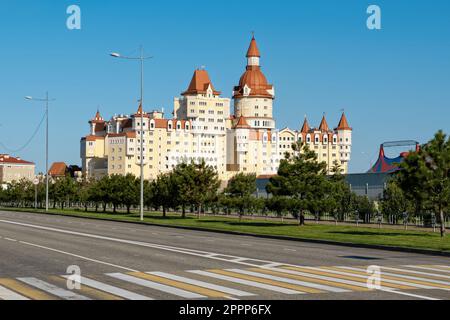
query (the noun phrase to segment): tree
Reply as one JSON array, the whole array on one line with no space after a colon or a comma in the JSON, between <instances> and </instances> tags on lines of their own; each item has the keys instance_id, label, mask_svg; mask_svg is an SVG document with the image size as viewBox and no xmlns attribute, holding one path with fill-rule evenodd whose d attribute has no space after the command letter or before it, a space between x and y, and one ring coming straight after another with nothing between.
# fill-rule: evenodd
<instances>
[{"instance_id":1,"label":"tree","mask_svg":"<svg viewBox=\"0 0 450 320\"><path fill-rule=\"evenodd\" d=\"M172 174L162 174L158 176L157 180L153 181L151 187L153 198L151 201L156 207L163 207L163 216L165 219L166 215L167 209L173 205L173 194L174 186L172 178Z\"/></svg>"},{"instance_id":2,"label":"tree","mask_svg":"<svg viewBox=\"0 0 450 320\"><path fill-rule=\"evenodd\" d=\"M402 215L407 209L406 198L403 191L395 180L391 180L387 185L386 189L384 193L383 198L381 202L381 211L384 216L388 216L390 215L394 216L396 221L398 221L398 217Z\"/></svg>"},{"instance_id":3,"label":"tree","mask_svg":"<svg viewBox=\"0 0 450 320\"><path fill-rule=\"evenodd\" d=\"M62 210L64 210L65 204L69 205L71 200L73 200L76 196L76 190L77 192L75 180L69 176L65 176L65 177L57 179L52 187L54 188L53 193L54 201L59 202Z\"/></svg>"},{"instance_id":4,"label":"tree","mask_svg":"<svg viewBox=\"0 0 450 320\"><path fill-rule=\"evenodd\" d=\"M247 210L248 213L257 204L253 195L257 190L256 181L256 174L249 174L239 173L230 179L227 186L224 191L224 194L229 197L233 198L231 201L236 209L238 210L240 221Z\"/></svg>"},{"instance_id":5,"label":"tree","mask_svg":"<svg viewBox=\"0 0 450 320\"><path fill-rule=\"evenodd\" d=\"M299 224L303 225L305 220L304 217L304 211L309 209L316 213L316 210L320 210L320 204L326 197L330 186L326 176L326 163L317 161L317 156L314 151L309 149L308 145L299 142L293 144L293 155L287 154L285 159L281 161L277 176L271 178L269 183L266 188L267 191L275 196L287 196L297 199L296 206L299 212Z\"/></svg>"},{"instance_id":6,"label":"tree","mask_svg":"<svg viewBox=\"0 0 450 320\"><path fill-rule=\"evenodd\" d=\"M128 214L130 214L130 210L132 205L137 205L139 201L139 182L134 175L130 174L125 175L127 176L122 176L120 180L121 190L122 188L121 197L121 204L125 205Z\"/></svg>"},{"instance_id":7,"label":"tree","mask_svg":"<svg viewBox=\"0 0 450 320\"><path fill-rule=\"evenodd\" d=\"M441 130L435 134L434 138L427 143L417 152L410 153L403 163L400 165L401 169L397 175L400 187L410 197L415 197L417 203L416 208L424 206L432 210L440 221L440 227L441 237L445 237L446 231L445 223L450 207L450 139Z\"/></svg>"},{"instance_id":8,"label":"tree","mask_svg":"<svg viewBox=\"0 0 450 320\"><path fill-rule=\"evenodd\" d=\"M199 219L202 210L206 202L210 199L215 197L220 186L220 182L217 173L213 167L207 165L203 159L200 163L191 162L190 164L182 163L177 166L173 172L173 180L176 186L177 198L183 206L191 204L197 208L197 214Z\"/></svg>"}]
</instances>

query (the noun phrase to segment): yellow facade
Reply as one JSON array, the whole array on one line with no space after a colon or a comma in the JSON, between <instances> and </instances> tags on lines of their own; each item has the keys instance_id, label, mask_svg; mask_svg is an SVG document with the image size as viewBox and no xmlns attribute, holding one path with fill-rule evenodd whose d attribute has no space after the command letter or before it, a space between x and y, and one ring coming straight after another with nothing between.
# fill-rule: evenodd
<instances>
[{"instance_id":1,"label":"yellow facade","mask_svg":"<svg viewBox=\"0 0 450 320\"><path fill-rule=\"evenodd\" d=\"M231 99L221 97L221 93L215 89L206 70L200 69L195 71L189 87L181 96L174 99L173 118L165 119L163 111L144 112L141 105L135 115L118 115L105 122L99 113L90 121L91 129L89 135L81 139L81 155L84 174L88 177L96 179L105 175L119 174L124 175L129 173L139 176L143 160L144 179L155 180L159 174L169 172L179 163L192 161L197 162L204 161L218 172L220 180L226 181L239 172L254 173L258 176L276 175L281 160L287 152L292 152L291 144L300 139L308 143L317 154L319 161L326 161L329 170L336 159L340 163L343 170L347 173L351 150L351 128L342 119L337 129L329 130L324 118L319 129L302 128L299 132L285 129L278 132L273 114L275 95L274 86L269 84L261 70L259 50L253 37L247 56L247 67L238 84L233 90L234 114L230 114ZM143 143L144 158L140 160L141 150L141 130L144 134Z\"/></svg>"}]
</instances>

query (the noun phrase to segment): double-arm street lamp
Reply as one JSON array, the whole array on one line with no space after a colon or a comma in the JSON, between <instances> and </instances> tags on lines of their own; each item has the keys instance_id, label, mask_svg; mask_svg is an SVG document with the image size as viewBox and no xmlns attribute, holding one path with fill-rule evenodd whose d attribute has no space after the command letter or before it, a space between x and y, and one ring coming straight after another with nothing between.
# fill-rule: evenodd
<instances>
[{"instance_id":1,"label":"double-arm street lamp","mask_svg":"<svg viewBox=\"0 0 450 320\"><path fill-rule=\"evenodd\" d=\"M46 179L46 212L48 212L49 208L49 165L48 161L49 141L49 133L48 135L49 129L49 102L51 101L55 101L55 99L50 99L49 97L49 93L47 92L45 98L34 98L30 96L26 96L25 99L28 100L32 101L45 102L46 110L45 115L46 113L46 142L45 146L46 162L46 175L45 173Z\"/></svg>"},{"instance_id":2,"label":"double-arm street lamp","mask_svg":"<svg viewBox=\"0 0 450 320\"><path fill-rule=\"evenodd\" d=\"M115 58L119 58L129 60L136 60L140 62L140 66L141 72L140 81L141 85L140 92L141 97L140 98L141 111L140 134L140 218L142 222L144 219L144 150L144 146L143 142L144 138L144 129L143 125L144 119L144 64L145 60L151 59L152 57L144 55L144 50L142 46L140 48L140 55L137 57L132 57L124 56L118 53L111 53L110 55Z\"/></svg>"}]
</instances>

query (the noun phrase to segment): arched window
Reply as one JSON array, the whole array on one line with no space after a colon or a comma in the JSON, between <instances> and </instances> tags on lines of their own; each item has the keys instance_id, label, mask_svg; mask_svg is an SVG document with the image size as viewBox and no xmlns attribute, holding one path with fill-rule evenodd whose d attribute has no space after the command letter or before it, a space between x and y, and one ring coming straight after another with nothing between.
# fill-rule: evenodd
<instances>
[{"instance_id":1,"label":"arched window","mask_svg":"<svg viewBox=\"0 0 450 320\"><path fill-rule=\"evenodd\" d=\"M320 140L320 136L317 134L316 133L314 140L315 140L315 144L318 144Z\"/></svg>"},{"instance_id":2,"label":"arched window","mask_svg":"<svg viewBox=\"0 0 450 320\"><path fill-rule=\"evenodd\" d=\"M181 123L179 120L177 123L177 130L181 130Z\"/></svg>"},{"instance_id":3,"label":"arched window","mask_svg":"<svg viewBox=\"0 0 450 320\"><path fill-rule=\"evenodd\" d=\"M151 130L155 129L155 121L152 119L150 122L150 128Z\"/></svg>"},{"instance_id":4,"label":"arched window","mask_svg":"<svg viewBox=\"0 0 450 320\"><path fill-rule=\"evenodd\" d=\"M307 141L307 143L311 143L311 136L312 135L308 134L306 139Z\"/></svg>"},{"instance_id":5,"label":"arched window","mask_svg":"<svg viewBox=\"0 0 450 320\"><path fill-rule=\"evenodd\" d=\"M323 137L323 144L328 144L328 137L329 136L325 135Z\"/></svg>"}]
</instances>

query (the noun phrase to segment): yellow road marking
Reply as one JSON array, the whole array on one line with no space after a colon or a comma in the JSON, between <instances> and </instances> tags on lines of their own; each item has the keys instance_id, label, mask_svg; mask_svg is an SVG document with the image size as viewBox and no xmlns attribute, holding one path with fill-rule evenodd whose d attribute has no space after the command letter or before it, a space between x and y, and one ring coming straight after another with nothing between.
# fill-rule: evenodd
<instances>
[{"instance_id":1,"label":"yellow road marking","mask_svg":"<svg viewBox=\"0 0 450 320\"><path fill-rule=\"evenodd\" d=\"M274 286L281 287L307 293L325 293L323 291L316 289L287 283L268 279L261 278L254 276L246 275L223 270L207 270L210 272L223 275L246 280L267 284Z\"/></svg>"},{"instance_id":2,"label":"yellow road marking","mask_svg":"<svg viewBox=\"0 0 450 320\"><path fill-rule=\"evenodd\" d=\"M385 276L382 272L381 274L381 278L384 279L399 281L405 282L407 283L411 283L435 287L440 288L450 289L450 286L441 284L418 280L404 278L386 275ZM326 269L337 270L352 273L354 274L367 275L367 273L353 270L335 268L333 267L326 267Z\"/></svg>"},{"instance_id":3,"label":"yellow road marking","mask_svg":"<svg viewBox=\"0 0 450 320\"><path fill-rule=\"evenodd\" d=\"M201 295L216 298L223 298L229 295L228 294L214 290L209 289L177 281L157 276L139 272L130 272L128 274L142 279L160 283L188 291L200 294Z\"/></svg>"},{"instance_id":4,"label":"yellow road marking","mask_svg":"<svg viewBox=\"0 0 450 320\"><path fill-rule=\"evenodd\" d=\"M4 279L0 279L0 285L1 285L18 293L31 299L36 300L57 300L57 298L47 294L43 292L32 288L16 280L3 278Z\"/></svg>"},{"instance_id":5,"label":"yellow road marking","mask_svg":"<svg viewBox=\"0 0 450 320\"><path fill-rule=\"evenodd\" d=\"M331 286L338 287L355 291L371 291L370 289L343 283L331 281L332 280L326 280L314 278L300 275L296 275L264 269L258 268L252 268L251 271L259 272L272 275L285 277L287 278L299 280L308 282L312 282Z\"/></svg>"},{"instance_id":6,"label":"yellow road marking","mask_svg":"<svg viewBox=\"0 0 450 320\"><path fill-rule=\"evenodd\" d=\"M432 280L447 281L449 281L444 278L438 276L440 275L426 275L414 273L413 271L406 270L402 270L402 271L386 269L386 273L387 272L395 274L398 274L416 277L421 278L431 279ZM380 268L383 270L383 267ZM423 272L425 271L420 271Z\"/></svg>"},{"instance_id":7,"label":"yellow road marking","mask_svg":"<svg viewBox=\"0 0 450 320\"><path fill-rule=\"evenodd\" d=\"M114 295L95 289L83 284L81 284L81 286L80 290L73 290L74 292L89 296L94 298L98 300L123 300L123 299ZM60 277L56 276L52 276L48 278L55 282L60 286L62 287L66 287L67 279Z\"/></svg>"},{"instance_id":8,"label":"yellow road marking","mask_svg":"<svg viewBox=\"0 0 450 320\"><path fill-rule=\"evenodd\" d=\"M336 277L334 278L349 280L363 283L367 283L367 279L356 277L349 275L344 275L332 273L331 272L321 271L309 269L298 267L293 267L288 266L284 267L281 267L290 270L299 271L307 273L322 275L324 275L330 277ZM411 287L409 286L390 283L388 283L381 281L381 285L385 287L393 288L398 289L413 290L418 288L415 287ZM339 271L343 272L343 270L339 270Z\"/></svg>"}]
</instances>

